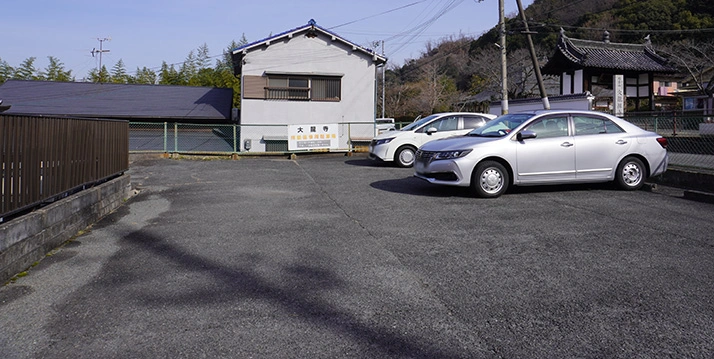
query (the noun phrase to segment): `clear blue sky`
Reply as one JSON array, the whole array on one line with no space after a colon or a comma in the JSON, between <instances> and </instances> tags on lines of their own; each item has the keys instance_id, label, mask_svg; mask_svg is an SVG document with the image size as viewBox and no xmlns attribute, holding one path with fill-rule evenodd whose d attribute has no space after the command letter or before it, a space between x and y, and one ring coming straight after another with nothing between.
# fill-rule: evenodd
<instances>
[{"instance_id":1,"label":"clear blue sky","mask_svg":"<svg viewBox=\"0 0 714 359\"><path fill-rule=\"evenodd\" d=\"M48 65L47 56L57 57L78 80L98 65L98 56L92 57L91 50L100 47L99 39L112 38L103 42L102 64L110 69L121 58L128 72L133 74L138 66L158 70L163 61L178 66L185 60L189 53L206 43L211 56L219 57L233 40L239 41L243 35L251 42L306 24L311 19L315 19L318 24L357 44L368 47L375 41L385 41L385 53L391 63L402 65L406 59L419 57L428 41L434 43L446 37L462 34L476 37L498 24L498 0L492 0L324 0L120 0L116 1L94 0L4 0L1 7L0 32L0 58L16 68L28 57L36 57L35 67L42 70ZM516 0L505 0L506 16L517 16ZM523 0L523 4L526 8L534 0Z\"/></svg>"}]
</instances>

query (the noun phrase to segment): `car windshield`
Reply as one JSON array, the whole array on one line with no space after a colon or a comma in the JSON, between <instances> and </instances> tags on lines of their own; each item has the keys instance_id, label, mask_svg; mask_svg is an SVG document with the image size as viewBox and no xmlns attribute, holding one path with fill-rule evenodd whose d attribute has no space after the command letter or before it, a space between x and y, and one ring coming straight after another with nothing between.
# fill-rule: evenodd
<instances>
[{"instance_id":1,"label":"car windshield","mask_svg":"<svg viewBox=\"0 0 714 359\"><path fill-rule=\"evenodd\" d=\"M473 130L466 135L468 136L493 137L501 137L505 136L517 127L536 115L532 114L507 114L498 117L485 123L482 127Z\"/></svg>"},{"instance_id":2,"label":"car windshield","mask_svg":"<svg viewBox=\"0 0 714 359\"><path fill-rule=\"evenodd\" d=\"M401 131L412 131L416 129L429 122L438 116L439 115L431 115L417 120L406 126L401 129Z\"/></svg>"}]
</instances>

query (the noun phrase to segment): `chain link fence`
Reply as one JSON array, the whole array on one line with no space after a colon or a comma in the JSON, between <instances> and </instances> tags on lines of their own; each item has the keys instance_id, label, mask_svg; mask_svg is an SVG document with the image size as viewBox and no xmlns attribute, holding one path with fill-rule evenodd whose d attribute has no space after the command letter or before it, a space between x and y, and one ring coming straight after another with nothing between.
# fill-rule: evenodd
<instances>
[{"instance_id":1,"label":"chain link fence","mask_svg":"<svg viewBox=\"0 0 714 359\"><path fill-rule=\"evenodd\" d=\"M665 113L636 114L625 116L626 120L644 129L655 132L668 139L668 150L670 161L670 165L684 167L714 171L714 116L708 116L700 114L674 113L669 112Z\"/></svg>"},{"instance_id":2,"label":"chain link fence","mask_svg":"<svg viewBox=\"0 0 714 359\"><path fill-rule=\"evenodd\" d=\"M148 153L152 152L167 153L198 154L280 154L309 152L304 150L290 151L288 147L288 125L248 125L226 124L195 124L134 122L130 124L129 137L129 153ZM330 151L345 152L364 151L375 133L374 123L338 123L339 147Z\"/></svg>"},{"instance_id":3,"label":"chain link fence","mask_svg":"<svg viewBox=\"0 0 714 359\"><path fill-rule=\"evenodd\" d=\"M283 154L305 152L288 150L288 125L189 124L171 123L130 123L129 152L151 152L197 154ZM668 149L671 165L676 166L714 171L714 116L697 114L657 113L629 114L625 119L644 129L656 132L668 139ZM339 148L330 151L364 152L375 133L374 123L339 123ZM396 127L401 128L404 124L399 122Z\"/></svg>"}]
</instances>

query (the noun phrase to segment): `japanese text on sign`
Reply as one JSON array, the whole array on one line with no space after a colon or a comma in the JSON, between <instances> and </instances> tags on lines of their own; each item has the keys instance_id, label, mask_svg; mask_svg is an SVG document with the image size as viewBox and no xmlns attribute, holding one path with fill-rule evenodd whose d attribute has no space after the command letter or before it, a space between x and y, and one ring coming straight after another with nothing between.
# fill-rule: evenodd
<instances>
[{"instance_id":1,"label":"japanese text on sign","mask_svg":"<svg viewBox=\"0 0 714 359\"><path fill-rule=\"evenodd\" d=\"M311 124L306 125L289 125L288 150L301 150L324 149L338 149L338 128L337 124Z\"/></svg>"}]
</instances>

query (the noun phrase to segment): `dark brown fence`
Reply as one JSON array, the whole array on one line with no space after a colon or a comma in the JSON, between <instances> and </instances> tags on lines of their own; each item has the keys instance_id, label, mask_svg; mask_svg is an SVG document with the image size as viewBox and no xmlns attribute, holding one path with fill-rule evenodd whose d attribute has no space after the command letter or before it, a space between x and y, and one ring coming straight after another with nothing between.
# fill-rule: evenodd
<instances>
[{"instance_id":1,"label":"dark brown fence","mask_svg":"<svg viewBox=\"0 0 714 359\"><path fill-rule=\"evenodd\" d=\"M2 176L0 183L0 222L6 217L105 181L121 174L128 169L128 121L25 116L21 115L0 115L0 169Z\"/></svg>"}]
</instances>

